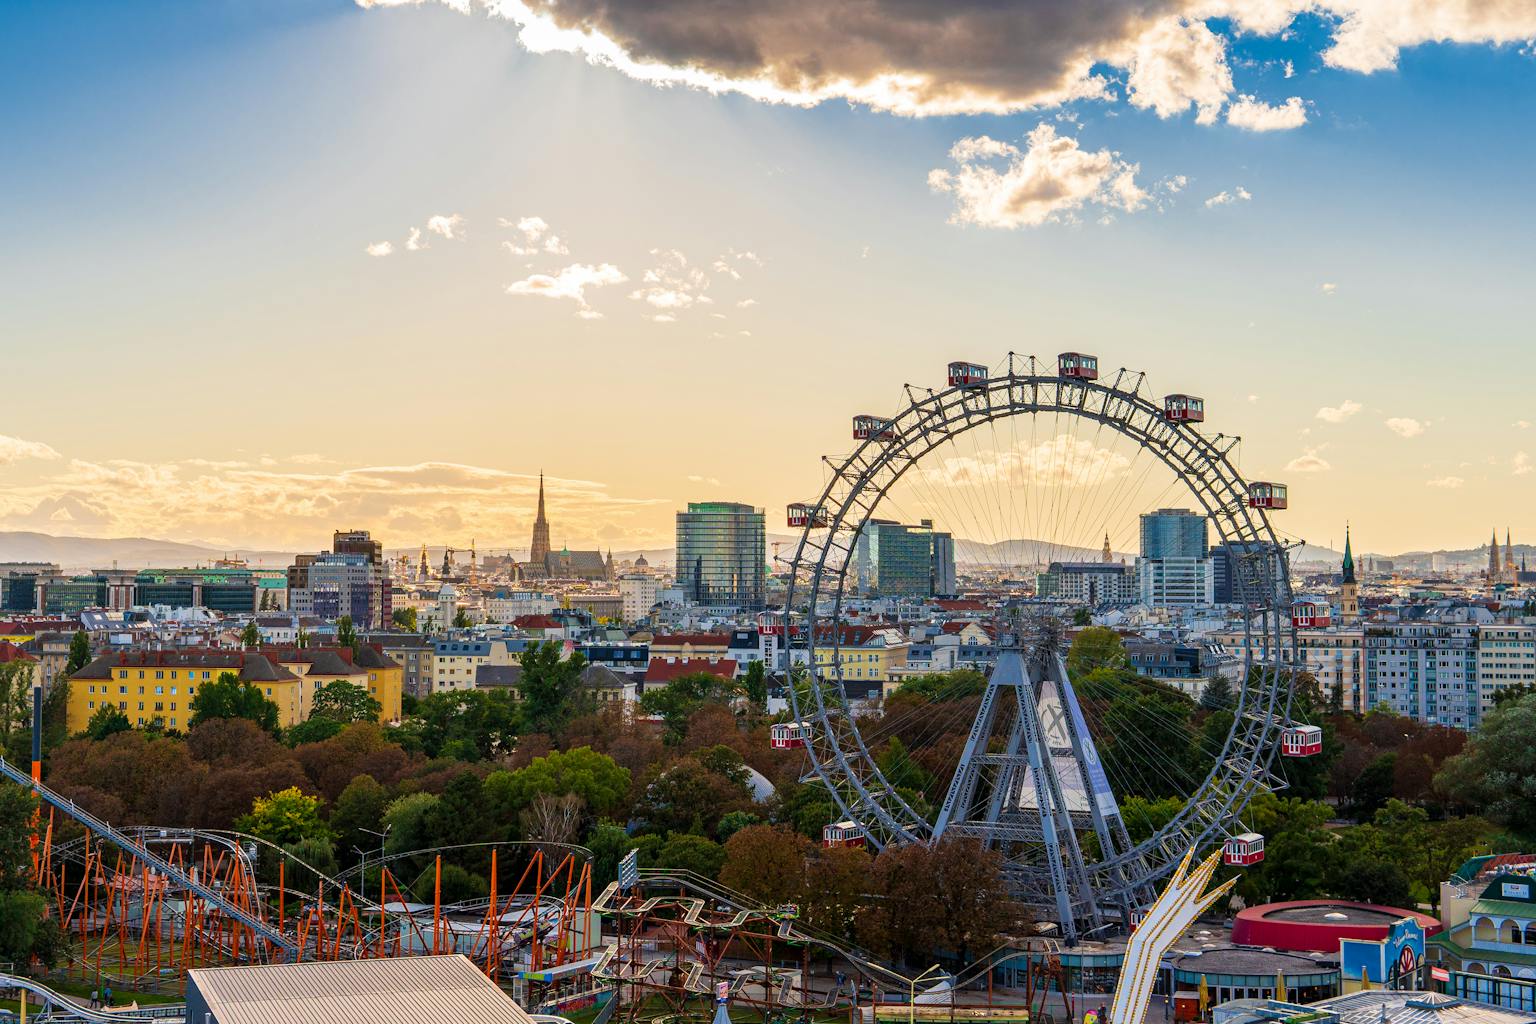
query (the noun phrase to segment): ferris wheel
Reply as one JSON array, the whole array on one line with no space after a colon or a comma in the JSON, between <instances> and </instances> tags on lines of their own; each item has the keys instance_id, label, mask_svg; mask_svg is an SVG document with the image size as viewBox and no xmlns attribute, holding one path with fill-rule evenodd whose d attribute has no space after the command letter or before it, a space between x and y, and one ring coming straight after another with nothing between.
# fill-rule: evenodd
<instances>
[{"instance_id":1,"label":"ferris wheel","mask_svg":"<svg viewBox=\"0 0 1536 1024\"><path fill-rule=\"evenodd\" d=\"M788 689L792 720L775 728L774 745L802 747L843 818L824 833L828 845L927 842L944 835L973 837L1002 854L1011 885L1022 899L1058 925L1066 942L1130 926L1151 901L1154 885L1190 852L1222 847L1228 864L1243 866L1263 858L1263 838L1242 825L1242 815L1255 795L1284 788L1284 772L1275 757L1315 754L1316 729L1290 721L1294 636L1286 545L1268 517L1289 504L1284 484L1244 480L1237 467L1238 437L1204 432L1205 402L1191 394L1149 395L1144 374L1123 369L1101 380L1096 356L1063 352L1054 363L1010 354L1001 368L951 362L944 388L905 387L905 404L894 416L855 415L852 453L824 460L827 480L818 499L788 506L788 525L799 528L786 603L786 648L804 662ZM1193 605L1210 604L1215 589L1240 623L1240 656L1229 658L1227 714L1191 726L1195 702L1156 687L1115 697L1068 676L1060 622L1042 614L1047 583L1071 572L1121 581L1085 602L1118 616L1146 616L1130 561L1113 554L1147 544L1141 513L1156 511L1220 560L1221 582L1208 579L1211 568L1168 561L1195 571ZM985 653L986 687L956 704L940 692L862 720L851 692L864 678L869 636L881 623L873 597L901 591L899 547L913 532L930 538L944 529L988 592L987 613L964 625ZM892 761L913 758L951 771L947 786L920 794ZM967 728L934 738L945 715L975 707ZM1168 509L1181 493L1191 510Z\"/></svg>"}]
</instances>

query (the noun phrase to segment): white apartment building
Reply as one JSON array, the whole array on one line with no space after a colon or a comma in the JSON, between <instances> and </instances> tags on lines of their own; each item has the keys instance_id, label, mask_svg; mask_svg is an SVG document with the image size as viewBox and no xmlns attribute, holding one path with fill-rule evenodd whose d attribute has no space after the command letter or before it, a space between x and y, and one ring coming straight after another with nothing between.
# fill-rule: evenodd
<instances>
[{"instance_id":1,"label":"white apartment building","mask_svg":"<svg viewBox=\"0 0 1536 1024\"><path fill-rule=\"evenodd\" d=\"M1480 707L1478 678L1479 626L1461 623L1405 623L1367 625L1364 640L1366 696L1365 709L1384 706L1422 722L1468 729L1476 724Z\"/></svg>"},{"instance_id":2,"label":"white apartment building","mask_svg":"<svg viewBox=\"0 0 1536 1024\"><path fill-rule=\"evenodd\" d=\"M625 574L619 578L618 584L621 600L621 610L624 623L636 623L648 616L652 607L657 603L662 584L660 578L647 573Z\"/></svg>"},{"instance_id":3,"label":"white apartment building","mask_svg":"<svg viewBox=\"0 0 1536 1024\"><path fill-rule=\"evenodd\" d=\"M1477 675L1479 691L1479 718L1493 709L1495 695L1501 690L1518 685L1536 686L1536 625L1493 624L1481 626L1478 631L1477 650Z\"/></svg>"},{"instance_id":4,"label":"white apartment building","mask_svg":"<svg viewBox=\"0 0 1536 1024\"><path fill-rule=\"evenodd\" d=\"M1136 575L1139 582L1141 603L1151 608L1212 606L1215 602L1215 574L1209 558L1170 557L1166 558L1138 558Z\"/></svg>"}]
</instances>

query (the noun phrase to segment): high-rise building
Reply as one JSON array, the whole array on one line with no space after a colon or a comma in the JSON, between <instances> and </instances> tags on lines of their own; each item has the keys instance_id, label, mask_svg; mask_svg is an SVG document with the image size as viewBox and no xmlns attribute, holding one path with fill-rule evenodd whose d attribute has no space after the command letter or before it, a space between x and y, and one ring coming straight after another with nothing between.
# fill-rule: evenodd
<instances>
[{"instance_id":1,"label":"high-rise building","mask_svg":"<svg viewBox=\"0 0 1536 1024\"><path fill-rule=\"evenodd\" d=\"M955 591L953 537L949 534L933 530L932 521L925 519L916 527L886 520L871 520L861 533L854 554L859 590L865 594L881 596L935 596L952 595Z\"/></svg>"},{"instance_id":2,"label":"high-rise building","mask_svg":"<svg viewBox=\"0 0 1536 1024\"><path fill-rule=\"evenodd\" d=\"M288 571L289 608L301 615L313 615L332 620L349 615L357 629L382 629L390 625L392 605L389 563L383 558L382 544L372 540L368 531L338 531L333 535L333 551L298 555Z\"/></svg>"},{"instance_id":3,"label":"high-rise building","mask_svg":"<svg viewBox=\"0 0 1536 1024\"><path fill-rule=\"evenodd\" d=\"M1208 553L1207 520L1204 515L1187 509L1164 508L1140 516L1140 556L1149 559L1178 558L1204 559Z\"/></svg>"},{"instance_id":4,"label":"high-rise building","mask_svg":"<svg viewBox=\"0 0 1536 1024\"><path fill-rule=\"evenodd\" d=\"M1397 712L1425 723L1468 729L1476 723L1480 706L1478 678L1478 627L1470 623L1412 623L1374 625L1364 634L1366 710L1384 705Z\"/></svg>"},{"instance_id":5,"label":"high-rise building","mask_svg":"<svg viewBox=\"0 0 1536 1024\"><path fill-rule=\"evenodd\" d=\"M688 600L703 605L730 606L751 610L763 608L766 580L766 530L764 509L734 502L690 502L686 510L676 513L676 582Z\"/></svg>"},{"instance_id":6,"label":"high-rise building","mask_svg":"<svg viewBox=\"0 0 1536 1024\"><path fill-rule=\"evenodd\" d=\"M549 525L546 517L543 473L540 472L539 489L536 519L534 523L530 548L529 562L540 566L546 562L551 551Z\"/></svg>"}]
</instances>

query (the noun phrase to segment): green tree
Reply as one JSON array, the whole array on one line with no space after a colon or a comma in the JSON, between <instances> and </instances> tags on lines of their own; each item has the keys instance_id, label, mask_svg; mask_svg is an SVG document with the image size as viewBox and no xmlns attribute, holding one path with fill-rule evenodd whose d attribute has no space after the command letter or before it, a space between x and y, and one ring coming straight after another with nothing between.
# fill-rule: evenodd
<instances>
[{"instance_id":1,"label":"green tree","mask_svg":"<svg viewBox=\"0 0 1536 1024\"><path fill-rule=\"evenodd\" d=\"M735 811L722 816L716 831L717 839L722 843L728 841L731 836L745 828L763 823L761 818L757 815L746 811Z\"/></svg>"},{"instance_id":2,"label":"green tree","mask_svg":"<svg viewBox=\"0 0 1536 1024\"><path fill-rule=\"evenodd\" d=\"M454 628L463 629L467 629L473 625L473 621L466 609L461 608L455 611L453 622Z\"/></svg>"},{"instance_id":3,"label":"green tree","mask_svg":"<svg viewBox=\"0 0 1536 1024\"><path fill-rule=\"evenodd\" d=\"M195 727L205 721L217 718L248 718L270 733L277 734L279 722L279 709L276 703L269 699L260 688L248 680L239 680L234 673L225 672L214 682L201 684L191 703L192 715L190 725Z\"/></svg>"},{"instance_id":4,"label":"green tree","mask_svg":"<svg viewBox=\"0 0 1536 1024\"><path fill-rule=\"evenodd\" d=\"M345 727L343 723L327 717L317 717L313 716L283 731L283 740L291 747L297 747L304 744L322 742L339 734Z\"/></svg>"},{"instance_id":5,"label":"green tree","mask_svg":"<svg viewBox=\"0 0 1536 1024\"><path fill-rule=\"evenodd\" d=\"M579 652L566 657L561 644L550 641L530 646L520 656L521 674L519 685L523 701L523 713L527 731L555 736L573 718L595 711L595 700L582 684L581 678L587 662Z\"/></svg>"},{"instance_id":6,"label":"green tree","mask_svg":"<svg viewBox=\"0 0 1536 1024\"><path fill-rule=\"evenodd\" d=\"M1454 805L1474 811L1523 836L1536 836L1536 693L1508 700L1491 710L1463 752L1447 759L1434 779L1435 789Z\"/></svg>"},{"instance_id":7,"label":"green tree","mask_svg":"<svg viewBox=\"0 0 1536 1024\"><path fill-rule=\"evenodd\" d=\"M248 649L261 646L261 633L254 619L247 622L241 632L240 637L241 646Z\"/></svg>"},{"instance_id":8,"label":"green tree","mask_svg":"<svg viewBox=\"0 0 1536 1024\"><path fill-rule=\"evenodd\" d=\"M1253 830L1265 836L1265 859L1259 864L1243 870L1239 890L1250 904L1323 896L1328 867L1336 857L1331 837L1324 827L1332 812L1326 804L1290 798L1279 798L1272 794L1263 794L1252 802L1245 816Z\"/></svg>"},{"instance_id":9,"label":"green tree","mask_svg":"<svg viewBox=\"0 0 1536 1024\"><path fill-rule=\"evenodd\" d=\"M1118 633L1108 627L1090 627L1080 631L1073 640L1067 656L1068 671L1074 680L1079 676L1101 669L1116 669L1124 667L1127 663L1126 649Z\"/></svg>"},{"instance_id":10,"label":"green tree","mask_svg":"<svg viewBox=\"0 0 1536 1024\"><path fill-rule=\"evenodd\" d=\"M748 810L755 805L747 781L747 772L739 754L727 747L718 746L686 756L668 767L653 766L651 780L639 802L635 813L655 832L689 832L706 836L716 834L722 817L733 811Z\"/></svg>"},{"instance_id":11,"label":"green tree","mask_svg":"<svg viewBox=\"0 0 1536 1024\"><path fill-rule=\"evenodd\" d=\"M432 846L428 823L440 802L438 795L422 792L407 795L394 800L386 807L383 818L388 834L385 846L389 854L406 853Z\"/></svg>"},{"instance_id":12,"label":"green tree","mask_svg":"<svg viewBox=\"0 0 1536 1024\"><path fill-rule=\"evenodd\" d=\"M77 630L72 636L69 650L64 670L65 675L72 676L91 661L92 655L89 638L85 630Z\"/></svg>"},{"instance_id":13,"label":"green tree","mask_svg":"<svg viewBox=\"0 0 1536 1024\"><path fill-rule=\"evenodd\" d=\"M1078 627L1087 627L1092 625L1092 614L1090 610L1086 608L1076 608L1073 613L1073 626Z\"/></svg>"},{"instance_id":14,"label":"green tree","mask_svg":"<svg viewBox=\"0 0 1536 1024\"><path fill-rule=\"evenodd\" d=\"M1389 857L1378 854L1341 860L1335 867L1330 876L1330 887L1338 898L1393 907L1407 907L1411 901L1409 882L1400 865Z\"/></svg>"},{"instance_id":15,"label":"green tree","mask_svg":"<svg viewBox=\"0 0 1536 1024\"><path fill-rule=\"evenodd\" d=\"M910 694L928 701L945 701L980 696L985 690L987 679L984 674L973 669L957 669L946 672L931 673L915 676L903 681L897 692L901 694Z\"/></svg>"},{"instance_id":16,"label":"green tree","mask_svg":"<svg viewBox=\"0 0 1536 1024\"><path fill-rule=\"evenodd\" d=\"M408 632L418 632L418 621L417 610L413 607L393 609L392 620L393 624Z\"/></svg>"},{"instance_id":17,"label":"green tree","mask_svg":"<svg viewBox=\"0 0 1536 1024\"><path fill-rule=\"evenodd\" d=\"M104 702L91 716L84 731L85 735L93 740L100 741L113 734L130 730L132 726L127 716L115 706Z\"/></svg>"},{"instance_id":18,"label":"green tree","mask_svg":"<svg viewBox=\"0 0 1536 1024\"><path fill-rule=\"evenodd\" d=\"M585 844L593 853L592 881L595 891L617 880L618 863L626 853L638 844L629 836L622 825L612 820L600 819L594 825L586 840Z\"/></svg>"},{"instance_id":19,"label":"green tree","mask_svg":"<svg viewBox=\"0 0 1536 1024\"><path fill-rule=\"evenodd\" d=\"M1202 689L1199 703L1202 708L1213 711L1231 709L1234 704L1234 693L1230 682L1225 676L1217 675L1210 678Z\"/></svg>"},{"instance_id":20,"label":"green tree","mask_svg":"<svg viewBox=\"0 0 1536 1024\"><path fill-rule=\"evenodd\" d=\"M29 890L0 890L0 960L21 966L35 959L46 968L51 968L63 959L68 947L68 941L56 919L48 915L48 901L42 893Z\"/></svg>"},{"instance_id":21,"label":"green tree","mask_svg":"<svg viewBox=\"0 0 1536 1024\"><path fill-rule=\"evenodd\" d=\"M574 795L581 799L592 812L601 816L620 810L629 792L631 781L630 771L616 763L612 757L597 752L588 747L578 747L568 751L555 751L535 759L525 767L514 772L498 771L486 778L487 798L519 813L541 795L559 796Z\"/></svg>"},{"instance_id":22,"label":"green tree","mask_svg":"<svg viewBox=\"0 0 1536 1024\"><path fill-rule=\"evenodd\" d=\"M282 846L313 838L329 838L329 831L319 813L320 798L306 794L296 786L256 798L250 813L237 820L236 829Z\"/></svg>"},{"instance_id":23,"label":"green tree","mask_svg":"<svg viewBox=\"0 0 1536 1024\"><path fill-rule=\"evenodd\" d=\"M1356 821L1364 821L1370 818L1391 799L1394 791L1394 778L1397 755L1393 750L1381 754L1368 763L1351 787L1349 799L1349 812Z\"/></svg>"},{"instance_id":24,"label":"green tree","mask_svg":"<svg viewBox=\"0 0 1536 1024\"><path fill-rule=\"evenodd\" d=\"M334 680L316 690L312 698L310 716L329 719L346 724L364 721L376 721L382 710L381 703L369 695L364 687L342 680Z\"/></svg>"},{"instance_id":25,"label":"green tree","mask_svg":"<svg viewBox=\"0 0 1536 1024\"><path fill-rule=\"evenodd\" d=\"M686 737L689 719L706 704L729 705L730 701L742 691L736 680L701 672L681 675L668 682L664 687L647 691L641 695L640 702L643 712L662 718L665 727L664 740L671 745L679 744Z\"/></svg>"},{"instance_id":26,"label":"green tree","mask_svg":"<svg viewBox=\"0 0 1536 1024\"><path fill-rule=\"evenodd\" d=\"M452 750L487 760L501 756L514 748L523 720L523 713L513 692L505 689L489 690L457 690L431 694L419 700L413 717L406 722L396 734L411 749L412 743L429 757L443 756Z\"/></svg>"},{"instance_id":27,"label":"green tree","mask_svg":"<svg viewBox=\"0 0 1536 1024\"><path fill-rule=\"evenodd\" d=\"M350 648L355 653L359 642L352 617L348 615L343 615L337 621L336 642L338 646Z\"/></svg>"},{"instance_id":28,"label":"green tree","mask_svg":"<svg viewBox=\"0 0 1536 1024\"><path fill-rule=\"evenodd\" d=\"M656 852L656 866L690 871L713 881L720 872L726 856L724 848L719 844L705 837L688 834L677 834L667 838Z\"/></svg>"},{"instance_id":29,"label":"green tree","mask_svg":"<svg viewBox=\"0 0 1536 1024\"><path fill-rule=\"evenodd\" d=\"M0 664L0 753L20 762L29 760L30 729L33 674L37 664L31 659L18 659Z\"/></svg>"},{"instance_id":30,"label":"green tree","mask_svg":"<svg viewBox=\"0 0 1536 1024\"><path fill-rule=\"evenodd\" d=\"M768 696L765 665L761 660L754 660L749 663L740 683L741 690L753 708L760 711L765 710Z\"/></svg>"},{"instance_id":31,"label":"green tree","mask_svg":"<svg viewBox=\"0 0 1536 1024\"><path fill-rule=\"evenodd\" d=\"M354 778L338 796L332 809L329 822L330 831L336 836L337 847L343 859L352 860L354 848L366 850L376 849L381 841L373 833L382 831L384 813L389 804L389 792L372 775L362 774Z\"/></svg>"}]
</instances>

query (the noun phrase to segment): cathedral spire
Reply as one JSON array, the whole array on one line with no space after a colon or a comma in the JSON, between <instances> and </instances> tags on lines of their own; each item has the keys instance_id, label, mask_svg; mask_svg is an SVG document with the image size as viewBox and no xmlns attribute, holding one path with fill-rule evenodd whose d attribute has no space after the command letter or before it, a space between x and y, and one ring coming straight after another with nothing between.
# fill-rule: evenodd
<instances>
[{"instance_id":1,"label":"cathedral spire","mask_svg":"<svg viewBox=\"0 0 1536 1024\"><path fill-rule=\"evenodd\" d=\"M1346 542L1343 554L1342 573L1342 582L1352 584L1356 582L1354 558L1352 552L1349 526L1346 524Z\"/></svg>"},{"instance_id":2,"label":"cathedral spire","mask_svg":"<svg viewBox=\"0 0 1536 1024\"><path fill-rule=\"evenodd\" d=\"M1510 530L1506 526L1506 538L1504 552L1504 571L1508 574L1513 574L1516 568L1514 558Z\"/></svg>"},{"instance_id":3,"label":"cathedral spire","mask_svg":"<svg viewBox=\"0 0 1536 1024\"><path fill-rule=\"evenodd\" d=\"M1106 531L1101 558L1103 563L1109 563L1113 562L1113 555L1110 544L1109 536Z\"/></svg>"},{"instance_id":4,"label":"cathedral spire","mask_svg":"<svg viewBox=\"0 0 1536 1024\"><path fill-rule=\"evenodd\" d=\"M1497 579L1501 566L1498 547L1496 528L1494 528L1490 542L1487 576L1490 583Z\"/></svg>"},{"instance_id":5,"label":"cathedral spire","mask_svg":"<svg viewBox=\"0 0 1536 1024\"><path fill-rule=\"evenodd\" d=\"M544 478L541 470L539 480L539 488L536 519L533 528L530 550L529 561L538 564L544 563L550 553L549 526L546 518L545 505Z\"/></svg>"}]
</instances>

